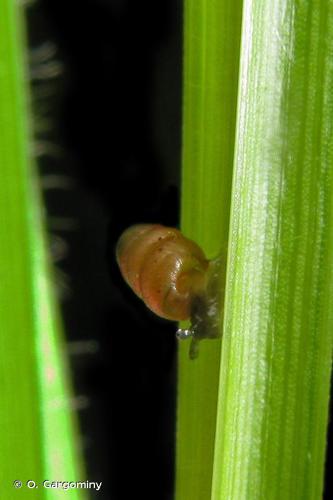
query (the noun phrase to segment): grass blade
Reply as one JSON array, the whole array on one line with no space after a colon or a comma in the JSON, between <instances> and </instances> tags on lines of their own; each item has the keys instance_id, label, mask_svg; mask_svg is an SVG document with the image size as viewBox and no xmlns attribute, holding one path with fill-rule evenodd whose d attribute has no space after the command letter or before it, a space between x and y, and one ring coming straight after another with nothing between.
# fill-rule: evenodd
<instances>
[{"instance_id":1,"label":"grass blade","mask_svg":"<svg viewBox=\"0 0 333 500\"><path fill-rule=\"evenodd\" d=\"M228 278L227 283L226 313L214 464L213 499L319 499L322 493L333 331L333 1L312 2L289 0L245 0L242 33L239 99Z\"/></svg>"},{"instance_id":2,"label":"grass blade","mask_svg":"<svg viewBox=\"0 0 333 500\"><path fill-rule=\"evenodd\" d=\"M184 36L185 54L184 83L183 144L182 211L182 228L185 234L199 243L211 259L226 252L229 215L236 109L241 1L226 1L186 0L185 5L185 32ZM182 343L179 348L177 441L176 496L177 500L202 500L210 497L212 477L220 352L219 339L200 342L200 354L196 360L190 361L188 355L189 346L187 342Z\"/></svg>"},{"instance_id":3,"label":"grass blade","mask_svg":"<svg viewBox=\"0 0 333 500\"><path fill-rule=\"evenodd\" d=\"M12 498L14 489L13 480L23 481L24 497L55 499L63 494L62 490L45 489L39 484L39 489L29 489L24 485L28 479L40 483L45 479L67 481L83 479L77 456L75 431L68 402L70 392L66 378L66 363L61 354L61 330L50 286L50 272L45 251L41 206L34 167L30 152L32 148L29 126L29 110L27 94L24 52L25 37L21 9L11 0L0 0L0 173L0 327L2 348L0 354L0 370L1 392L0 419L1 434L0 439L1 461L0 496L4 498ZM66 493L72 499L83 498L82 490L71 490Z\"/></svg>"}]
</instances>

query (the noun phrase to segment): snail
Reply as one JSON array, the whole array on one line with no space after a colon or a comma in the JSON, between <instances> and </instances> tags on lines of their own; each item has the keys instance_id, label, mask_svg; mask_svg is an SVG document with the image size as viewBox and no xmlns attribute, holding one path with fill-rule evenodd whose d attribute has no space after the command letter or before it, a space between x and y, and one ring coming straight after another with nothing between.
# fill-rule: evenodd
<instances>
[{"instance_id":1,"label":"snail","mask_svg":"<svg viewBox=\"0 0 333 500\"><path fill-rule=\"evenodd\" d=\"M122 275L127 283L132 289L154 313L163 318L174 321L191 320L191 327L187 329L179 329L176 334L179 339L193 337L189 356L194 359L198 353L198 341L204 338L218 338L220 320L218 312L219 296L217 283L221 268L221 259L208 260L203 251L195 242L187 238L177 229L155 224L138 224L126 229L120 237L116 247L116 257Z\"/></svg>"}]
</instances>

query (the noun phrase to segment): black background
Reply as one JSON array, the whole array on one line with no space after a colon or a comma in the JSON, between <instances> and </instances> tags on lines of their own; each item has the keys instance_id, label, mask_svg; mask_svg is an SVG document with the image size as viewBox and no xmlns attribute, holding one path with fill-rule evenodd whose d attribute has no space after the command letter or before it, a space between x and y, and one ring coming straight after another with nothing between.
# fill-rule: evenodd
<instances>
[{"instance_id":1,"label":"black background","mask_svg":"<svg viewBox=\"0 0 333 500\"><path fill-rule=\"evenodd\" d=\"M179 0L153 2L121 1L86 1L78 3L57 0L40 2L29 8L29 34L31 48L37 48L49 41L56 43L57 53L53 59L63 62L63 73L56 78L32 81L35 119L51 117L49 131L37 132L39 142L47 141L61 147L61 155L46 154L39 159L41 178L51 175L67 176L75 183L70 189L48 189L45 194L51 236L60 236L69 250L57 264L61 291L67 291L63 306L67 341L96 339L99 345L96 354L71 355L76 395L87 397L90 404L79 412L87 469L87 480L103 481L102 492L96 493L96 497L106 499L171 499L173 494L176 366L175 325L154 316L125 285L115 264L114 249L120 233L129 225L140 222L156 222L173 226L178 225L179 209L180 118L181 96L181 13ZM74 230L61 230L51 222L57 217L74 219ZM41 89L47 89L48 99L38 98Z\"/></svg>"},{"instance_id":2,"label":"black background","mask_svg":"<svg viewBox=\"0 0 333 500\"><path fill-rule=\"evenodd\" d=\"M60 288L68 291L62 303L67 341L97 340L97 352L71 356L76 395L84 395L90 403L79 412L88 480L103 481L103 489L95 497L114 500L138 498L160 500L173 499L174 458L176 359L175 325L159 319L149 312L125 285L115 264L114 252L115 244L123 229L137 222L156 222L177 227L179 221L179 199L182 30L181 0L138 1L134 0L86 0L78 3L61 0L41 0L29 9L29 35L32 49L48 41L56 42L57 50L56 59L62 61L64 68L60 77L32 82L35 117L50 116L52 125L47 132L37 132L37 140L55 143L62 151L60 156L49 154L39 159L41 177L52 174L69 176L75 182L69 190L48 190L45 194L51 236L59 235L69 248L58 265ZM74 219L76 227L68 232L52 226L54 216ZM51 90L46 100L34 98L41 87ZM331 458L328 454L326 498L331 498L329 479Z\"/></svg>"}]
</instances>

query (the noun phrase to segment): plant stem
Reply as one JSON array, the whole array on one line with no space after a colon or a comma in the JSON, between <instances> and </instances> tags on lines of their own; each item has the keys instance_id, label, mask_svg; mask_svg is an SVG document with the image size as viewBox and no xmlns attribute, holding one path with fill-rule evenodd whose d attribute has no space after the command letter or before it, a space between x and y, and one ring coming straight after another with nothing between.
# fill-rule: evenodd
<instances>
[{"instance_id":1,"label":"plant stem","mask_svg":"<svg viewBox=\"0 0 333 500\"><path fill-rule=\"evenodd\" d=\"M62 355L62 331L50 283L50 271L46 255L41 203L36 174L31 156L32 142L29 125L30 113L27 88L27 74L24 48L26 42L22 8L11 0L0 0L0 171L1 175L0 190L0 324L1 338L0 365L1 398L0 411L0 445L1 461L0 498L14 498L13 480L18 480L23 482L24 497L53 500L62 495L62 491L42 488L42 480L83 480L76 447L76 434L69 401L70 391L67 375L67 364ZM72 499L85 498L83 490L71 490L66 493ZM29 489L26 485L27 480L34 480L39 488Z\"/></svg>"},{"instance_id":2,"label":"plant stem","mask_svg":"<svg viewBox=\"0 0 333 500\"><path fill-rule=\"evenodd\" d=\"M322 496L325 448L333 336L333 30L333 1L313 2L289 0L244 0L239 98L227 285L226 307L214 466L213 499L317 500Z\"/></svg>"},{"instance_id":3,"label":"plant stem","mask_svg":"<svg viewBox=\"0 0 333 500\"><path fill-rule=\"evenodd\" d=\"M233 158L239 57L240 9L241 1L185 0L185 27L184 40L185 58L184 81L183 136L182 217L182 228L185 234L202 245L208 257L213 258L226 254L230 204L231 180ZM185 340L179 348L176 490L176 499L202 500L210 497L212 476L220 353L220 340L205 340L200 342L199 357L193 361L189 360L189 344Z\"/></svg>"}]
</instances>

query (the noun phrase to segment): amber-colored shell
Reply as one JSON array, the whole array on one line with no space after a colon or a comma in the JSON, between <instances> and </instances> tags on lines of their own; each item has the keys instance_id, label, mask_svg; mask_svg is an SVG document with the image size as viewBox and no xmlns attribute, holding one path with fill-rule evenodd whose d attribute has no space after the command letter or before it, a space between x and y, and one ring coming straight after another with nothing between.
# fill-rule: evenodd
<instances>
[{"instance_id":1,"label":"amber-colored shell","mask_svg":"<svg viewBox=\"0 0 333 500\"><path fill-rule=\"evenodd\" d=\"M118 263L123 276L128 284L153 312L164 318L177 321L190 318L193 299L202 293L206 285L207 271L209 263L200 247L194 242L183 236L177 229L151 224L140 224L128 228L121 236L117 244L116 253Z\"/></svg>"}]
</instances>

